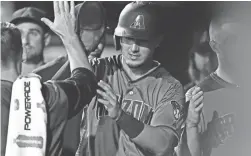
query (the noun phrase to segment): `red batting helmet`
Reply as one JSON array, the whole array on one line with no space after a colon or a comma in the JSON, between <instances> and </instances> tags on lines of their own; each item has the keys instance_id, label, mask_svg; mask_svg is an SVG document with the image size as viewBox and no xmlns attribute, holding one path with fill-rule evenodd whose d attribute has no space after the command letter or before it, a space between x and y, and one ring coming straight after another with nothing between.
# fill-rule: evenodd
<instances>
[{"instance_id":1,"label":"red batting helmet","mask_svg":"<svg viewBox=\"0 0 251 156\"><path fill-rule=\"evenodd\" d=\"M152 39L160 35L161 33L161 28L160 17L158 13L158 11L159 7L157 5L145 2L132 2L127 5L122 11L119 17L119 21L114 33L114 41L116 49L117 50L121 49L119 37L124 37L131 37L130 38L146 40Z\"/></svg>"}]
</instances>

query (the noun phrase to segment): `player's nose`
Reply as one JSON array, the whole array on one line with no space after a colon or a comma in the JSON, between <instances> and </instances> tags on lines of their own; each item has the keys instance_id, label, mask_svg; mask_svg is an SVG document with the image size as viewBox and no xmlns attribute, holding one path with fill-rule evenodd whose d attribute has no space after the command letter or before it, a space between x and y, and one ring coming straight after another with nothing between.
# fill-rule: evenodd
<instances>
[{"instance_id":1,"label":"player's nose","mask_svg":"<svg viewBox=\"0 0 251 156\"><path fill-rule=\"evenodd\" d=\"M139 51L139 47L135 42L133 45L132 43L131 51L134 52L138 52Z\"/></svg>"},{"instance_id":2,"label":"player's nose","mask_svg":"<svg viewBox=\"0 0 251 156\"><path fill-rule=\"evenodd\" d=\"M22 43L24 46L28 44L29 42L29 38L28 34L24 34L23 32L22 37Z\"/></svg>"}]
</instances>

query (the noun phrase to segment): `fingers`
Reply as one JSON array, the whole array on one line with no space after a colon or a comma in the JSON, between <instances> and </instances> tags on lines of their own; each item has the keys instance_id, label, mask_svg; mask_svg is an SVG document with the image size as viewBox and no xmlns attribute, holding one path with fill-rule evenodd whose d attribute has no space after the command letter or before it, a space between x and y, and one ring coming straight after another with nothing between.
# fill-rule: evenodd
<instances>
[{"instance_id":1,"label":"fingers","mask_svg":"<svg viewBox=\"0 0 251 156\"><path fill-rule=\"evenodd\" d=\"M103 99L105 99L109 100L110 97L104 92L99 89L98 88L97 93L101 96L102 96Z\"/></svg>"},{"instance_id":2,"label":"fingers","mask_svg":"<svg viewBox=\"0 0 251 156\"><path fill-rule=\"evenodd\" d=\"M195 86L191 88L187 91L185 97L186 95L186 102L191 100L192 96L196 94L196 93L200 91L200 87Z\"/></svg>"},{"instance_id":3,"label":"fingers","mask_svg":"<svg viewBox=\"0 0 251 156\"><path fill-rule=\"evenodd\" d=\"M186 92L186 95L191 95L192 93L196 88L196 86L195 86L191 88Z\"/></svg>"},{"instance_id":4,"label":"fingers","mask_svg":"<svg viewBox=\"0 0 251 156\"><path fill-rule=\"evenodd\" d=\"M54 31L53 26L53 22L46 18L41 18L41 21L45 23L50 29Z\"/></svg>"},{"instance_id":5,"label":"fingers","mask_svg":"<svg viewBox=\"0 0 251 156\"><path fill-rule=\"evenodd\" d=\"M58 4L59 2L59 6L60 14L61 14L65 12L64 3L63 1L59 1Z\"/></svg>"},{"instance_id":6,"label":"fingers","mask_svg":"<svg viewBox=\"0 0 251 156\"><path fill-rule=\"evenodd\" d=\"M196 94L201 90L199 86L198 88L197 85L194 90L192 92L192 96Z\"/></svg>"},{"instance_id":7,"label":"fingers","mask_svg":"<svg viewBox=\"0 0 251 156\"><path fill-rule=\"evenodd\" d=\"M204 107L200 105L202 104L203 97L200 98L196 101L193 102L192 101L190 102L189 109L191 109L195 111L198 108L198 110L200 110L200 107ZM199 107L199 108L198 107Z\"/></svg>"},{"instance_id":8,"label":"fingers","mask_svg":"<svg viewBox=\"0 0 251 156\"><path fill-rule=\"evenodd\" d=\"M116 100L117 98L116 94L114 94L112 88L109 86L111 85L109 85L103 81L102 80L97 84L103 89L104 89L105 92L112 98L114 99L112 100Z\"/></svg>"},{"instance_id":9,"label":"fingers","mask_svg":"<svg viewBox=\"0 0 251 156\"><path fill-rule=\"evenodd\" d=\"M198 105L195 109L196 112L201 112L204 105L203 103L200 103L199 106Z\"/></svg>"},{"instance_id":10,"label":"fingers","mask_svg":"<svg viewBox=\"0 0 251 156\"><path fill-rule=\"evenodd\" d=\"M107 108L108 108L110 104L109 101L102 99L98 99L98 103L99 102L105 106Z\"/></svg>"},{"instance_id":11,"label":"fingers","mask_svg":"<svg viewBox=\"0 0 251 156\"><path fill-rule=\"evenodd\" d=\"M59 3L58 1L54 1L53 4L54 10L54 14L55 16L59 14L60 14Z\"/></svg>"},{"instance_id":12,"label":"fingers","mask_svg":"<svg viewBox=\"0 0 251 156\"><path fill-rule=\"evenodd\" d=\"M97 92L101 97L102 95L102 98L107 100L111 103L109 104L116 105L116 101L117 102L115 97L115 99L108 94L107 93L107 92L102 91L98 89Z\"/></svg>"},{"instance_id":13,"label":"fingers","mask_svg":"<svg viewBox=\"0 0 251 156\"><path fill-rule=\"evenodd\" d=\"M69 7L68 1L54 1L54 6L53 4L54 8L54 14L56 15L61 14L65 12L65 13L69 13L70 10L71 15L75 16L74 12L75 10L74 3L75 2L71 1L71 11ZM73 11L73 15L72 13Z\"/></svg>"},{"instance_id":14,"label":"fingers","mask_svg":"<svg viewBox=\"0 0 251 156\"><path fill-rule=\"evenodd\" d=\"M70 4L70 14L73 16L71 17L75 17L75 10L74 1L71 1Z\"/></svg>"},{"instance_id":15,"label":"fingers","mask_svg":"<svg viewBox=\"0 0 251 156\"><path fill-rule=\"evenodd\" d=\"M64 9L66 13L69 13L69 8L68 1L64 1Z\"/></svg>"},{"instance_id":16,"label":"fingers","mask_svg":"<svg viewBox=\"0 0 251 156\"><path fill-rule=\"evenodd\" d=\"M202 97L203 97L203 92L201 90L200 92L194 95L191 100L192 103L196 101ZM203 100L203 99L204 98L200 99Z\"/></svg>"}]
</instances>

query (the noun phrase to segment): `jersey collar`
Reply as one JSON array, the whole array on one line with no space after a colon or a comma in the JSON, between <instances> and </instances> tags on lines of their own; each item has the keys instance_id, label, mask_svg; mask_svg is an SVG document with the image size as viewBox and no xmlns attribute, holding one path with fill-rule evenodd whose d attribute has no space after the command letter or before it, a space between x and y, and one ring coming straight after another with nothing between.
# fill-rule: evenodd
<instances>
[{"instance_id":1,"label":"jersey collar","mask_svg":"<svg viewBox=\"0 0 251 156\"><path fill-rule=\"evenodd\" d=\"M135 80L131 80L131 79L127 73L123 68L122 63L123 59L123 55L121 54L120 53L119 62L120 60L121 70L123 70L125 74L130 81L130 83L135 83L145 78L158 69L161 65L158 61L154 60L154 63L157 65L155 66L139 78Z\"/></svg>"}]
</instances>

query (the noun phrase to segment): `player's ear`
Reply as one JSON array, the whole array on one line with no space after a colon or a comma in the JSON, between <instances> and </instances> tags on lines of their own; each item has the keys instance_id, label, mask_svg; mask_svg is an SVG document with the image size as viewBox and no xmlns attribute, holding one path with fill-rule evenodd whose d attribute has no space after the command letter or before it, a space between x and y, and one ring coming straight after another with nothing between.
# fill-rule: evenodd
<instances>
[{"instance_id":1,"label":"player's ear","mask_svg":"<svg viewBox=\"0 0 251 156\"><path fill-rule=\"evenodd\" d=\"M50 42L51 38L51 34L48 32L44 34L44 40L45 46L48 46Z\"/></svg>"},{"instance_id":2,"label":"player's ear","mask_svg":"<svg viewBox=\"0 0 251 156\"><path fill-rule=\"evenodd\" d=\"M208 42L210 43L209 44L213 51L218 54L220 52L219 47L219 45L216 41L212 40Z\"/></svg>"}]
</instances>

